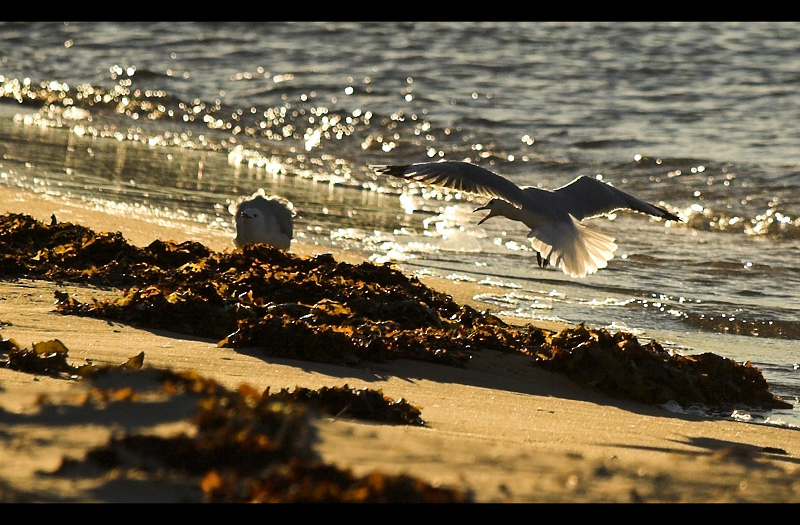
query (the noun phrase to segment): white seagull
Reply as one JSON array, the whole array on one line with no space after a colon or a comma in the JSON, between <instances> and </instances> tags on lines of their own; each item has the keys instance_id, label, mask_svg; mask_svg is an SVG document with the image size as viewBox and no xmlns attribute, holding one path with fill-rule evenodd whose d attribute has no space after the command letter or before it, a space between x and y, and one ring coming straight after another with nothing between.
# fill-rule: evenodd
<instances>
[{"instance_id":1,"label":"white seagull","mask_svg":"<svg viewBox=\"0 0 800 525\"><path fill-rule=\"evenodd\" d=\"M552 191L533 187L521 188L509 180L479 166L465 162L445 161L404 165L385 165L371 166L377 173L401 177L410 180L490 197L494 197L486 205L476 209L490 211L478 224L492 217L501 216L522 222L531 229L528 236L536 252L540 268L552 265L572 277L583 277L607 266L617 247L612 237L585 227L582 223L584 219L607 215L617 210L626 209L647 214L667 220L680 221L679 217L659 207L652 205L596 179L584 176L580 176L568 184Z\"/></svg>"},{"instance_id":2,"label":"white seagull","mask_svg":"<svg viewBox=\"0 0 800 525\"><path fill-rule=\"evenodd\" d=\"M263 243L284 250L288 250L293 236L293 222L292 213L286 205L274 198L267 198L257 193L253 197L243 201L235 208L236 235L233 241L236 247L240 248L247 244Z\"/></svg>"}]
</instances>

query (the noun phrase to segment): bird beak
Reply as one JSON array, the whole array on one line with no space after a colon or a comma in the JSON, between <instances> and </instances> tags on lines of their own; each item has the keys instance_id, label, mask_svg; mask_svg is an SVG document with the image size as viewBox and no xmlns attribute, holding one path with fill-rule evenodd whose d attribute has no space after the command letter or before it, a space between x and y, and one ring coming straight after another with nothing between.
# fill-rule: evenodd
<instances>
[{"instance_id":1,"label":"bird beak","mask_svg":"<svg viewBox=\"0 0 800 525\"><path fill-rule=\"evenodd\" d=\"M489 210L490 210L490 213L488 214L480 220L477 224L479 225L486 221L486 220L492 216L492 214L489 206L485 205L474 209L472 213L480 211Z\"/></svg>"}]
</instances>

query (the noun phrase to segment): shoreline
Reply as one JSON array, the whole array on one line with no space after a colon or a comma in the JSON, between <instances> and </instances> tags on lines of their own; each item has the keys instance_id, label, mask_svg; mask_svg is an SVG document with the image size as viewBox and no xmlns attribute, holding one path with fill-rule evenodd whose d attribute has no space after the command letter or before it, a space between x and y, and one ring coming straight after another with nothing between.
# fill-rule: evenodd
<instances>
[{"instance_id":1,"label":"shoreline","mask_svg":"<svg viewBox=\"0 0 800 525\"><path fill-rule=\"evenodd\" d=\"M24 345L59 338L69 350L69 362L121 363L140 352L145 352L145 366L197 371L232 389L246 383L260 390L303 387L312 389L345 385L379 390L393 399L403 398L421 409L427 428L373 424L326 417L314 423L320 439L314 447L325 460L363 476L373 471L413 474L433 484L471 491L478 502L719 501L800 501L800 490L795 481L800 462L800 434L794 430L675 414L634 402L621 401L578 387L562 376L529 366L517 356L488 354L476 356L466 369L409 361L371 364L367 367L351 367L265 357L245 349L218 348L216 342L155 330L143 330L103 320L54 314L53 290L85 291L85 286L60 286L42 281L2 281L0 320L10 323L0 333ZM5 486L38 496L43 501L162 501L181 497L154 486L126 493L135 483L115 483L102 476L47 476L67 457L77 458L121 430L132 431L130 423L121 419L110 421L98 413L81 421L67 421L37 404L41 396L65 400L85 390L85 384L0 369L0 454L11 459L0 466L0 500ZM231 246L228 236L208 231L191 231L85 209L57 200L0 186L6 213L25 213L45 222L52 216L100 231L119 231L132 243L143 247L154 240L196 240L217 251ZM458 303L474 305L472 285L433 278L419 278L430 287L450 294ZM185 428L182 419L157 418L142 427ZM299 255L330 252L296 242L291 251ZM355 254L332 253L337 260L363 262Z\"/></svg>"},{"instance_id":2,"label":"shoreline","mask_svg":"<svg viewBox=\"0 0 800 525\"><path fill-rule=\"evenodd\" d=\"M87 227L97 232L121 232L127 241L139 247L146 246L155 240L192 241L200 242L209 248L219 252L233 250L232 236L186 221L164 221L153 218L142 218L118 215L99 210L92 210L67 200L0 185L0 199L6 204L1 213L24 213L46 224L55 216L59 222L70 222ZM424 284L434 289L447 292L458 304L466 304L480 310L487 310L487 305L473 300L474 295L493 289L476 283L457 282L430 275L414 275ZM366 255L295 240L289 252L299 256L311 256L329 253L338 261L356 264L366 261ZM532 324L537 327L556 331L570 325L556 321L520 319L508 316L499 316L509 324Z\"/></svg>"}]
</instances>

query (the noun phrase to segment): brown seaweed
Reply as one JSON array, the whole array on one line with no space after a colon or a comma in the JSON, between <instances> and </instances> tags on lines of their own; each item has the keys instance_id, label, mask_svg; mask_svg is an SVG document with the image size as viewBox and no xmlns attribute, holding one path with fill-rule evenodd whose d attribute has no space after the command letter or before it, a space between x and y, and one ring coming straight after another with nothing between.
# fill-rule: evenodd
<instances>
[{"instance_id":1,"label":"brown seaweed","mask_svg":"<svg viewBox=\"0 0 800 525\"><path fill-rule=\"evenodd\" d=\"M530 326L510 326L494 316L454 302L450 296L431 289L390 265L338 263L330 254L303 258L263 245L250 245L231 253L216 253L197 243L155 242L142 249L127 244L120 234L97 234L83 227L62 223L46 226L24 215L0 216L0 271L7 276L21 276L122 288L120 299L81 301L57 291L57 310L64 314L92 316L212 338L228 348L258 347L271 356L344 364L404 358L465 367L473 353L490 350L530 355L532 365L567 374L574 382L616 397L657 405L674 400L685 406L698 403L723 410L740 405L769 408L792 406L772 395L760 371L749 363L742 364L711 354L684 356L669 354L655 341L642 345L632 334L576 327L555 333Z\"/></svg>"},{"instance_id":2,"label":"brown seaweed","mask_svg":"<svg viewBox=\"0 0 800 525\"><path fill-rule=\"evenodd\" d=\"M59 339L34 343L31 349L23 347L13 339L0 339L0 368L6 368L31 374L70 378L87 377L101 372L104 368L93 367L91 363L78 366L70 365L67 359L69 350ZM145 354L141 353L118 366L132 368L141 368Z\"/></svg>"},{"instance_id":3,"label":"brown seaweed","mask_svg":"<svg viewBox=\"0 0 800 525\"><path fill-rule=\"evenodd\" d=\"M132 433L113 436L105 445L90 450L84 459L64 459L61 466L53 475L71 476L72 469L83 462L113 472L115 479L129 475L138 480L187 480L196 484L206 502L471 502L472 494L443 487L435 487L417 478L404 475L387 475L377 471L362 477L353 476L352 471L324 463L314 450L313 413L337 413L374 420L387 419L406 424L420 424L419 411L403 401L395 402L378 392L366 389L326 388L316 391L298 389L293 393L283 390L275 395L244 385L233 391L193 371L181 372L127 365L101 368L86 376L92 379L117 374L114 388L96 386L78 399L79 403L105 408L112 403L135 403L141 400L136 384L152 385L153 381L143 383L129 380L136 374L146 374L161 386L161 394L167 398L187 394L196 398L196 408L192 420L197 432L180 433L170 437ZM34 496L19 494L23 500Z\"/></svg>"},{"instance_id":4,"label":"brown seaweed","mask_svg":"<svg viewBox=\"0 0 800 525\"><path fill-rule=\"evenodd\" d=\"M426 425L422 419L420 410L403 399L396 401L384 396L382 392L367 388L357 389L351 388L346 384L342 387L325 387L315 390L299 387L290 393L286 388L274 394L267 393L270 400L279 400L289 403L302 403L313 407L322 413L331 416L351 418L360 420L416 426Z\"/></svg>"},{"instance_id":5,"label":"brown seaweed","mask_svg":"<svg viewBox=\"0 0 800 525\"><path fill-rule=\"evenodd\" d=\"M341 387L326 387L316 390L298 387L291 393L287 388L271 394L268 386L264 392L258 395L252 387L243 386L241 392L247 391L251 397L261 397L265 400L286 403L295 403L312 408L321 414L328 416L404 425L425 426L420 410L403 399L396 401L386 396L380 391L365 388L355 389L345 385ZM136 370L142 369L145 356L143 352L116 366L97 366L90 362L76 367L68 362L68 349L61 341L57 340L34 343L32 349L23 348L14 339L0 339L0 367L32 374L56 377L83 378L93 379L119 369ZM189 383L196 374L161 371L166 380ZM204 383L205 389L215 384L207 379ZM214 386L213 391L225 390L218 386Z\"/></svg>"},{"instance_id":6,"label":"brown seaweed","mask_svg":"<svg viewBox=\"0 0 800 525\"><path fill-rule=\"evenodd\" d=\"M565 374L574 381L617 398L632 399L651 405L660 405L672 400L685 407L695 404L704 404L709 407L729 408L739 403L746 403L751 406L791 408L790 404L782 402L768 391L768 385L760 371L749 362L743 364L709 353L685 356L668 352L655 340L643 345L631 334L624 331L612 334L605 330L588 329L582 325L573 328L565 329L550 337L536 357L544 368Z\"/></svg>"}]
</instances>

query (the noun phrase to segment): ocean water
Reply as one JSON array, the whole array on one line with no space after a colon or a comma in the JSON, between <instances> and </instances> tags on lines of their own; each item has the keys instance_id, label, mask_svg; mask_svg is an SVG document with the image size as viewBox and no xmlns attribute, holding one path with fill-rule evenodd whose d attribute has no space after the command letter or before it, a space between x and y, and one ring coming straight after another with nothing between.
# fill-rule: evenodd
<instances>
[{"instance_id":1,"label":"ocean water","mask_svg":"<svg viewBox=\"0 0 800 525\"><path fill-rule=\"evenodd\" d=\"M800 427L800 23L435 23L153 23L0 23L0 183L122 213L180 221L233 234L229 204L260 189L293 202L297 240L360 252L375 262L392 261L408 272L485 284L478 298L490 310L525 319L551 319L630 331L682 353L712 352L759 366L776 394L795 405L795 410L742 412L729 417ZM680 224L627 213L592 220L592 226L616 237L619 248L608 267L583 279L571 279L557 270L538 268L523 226L501 218L477 225L482 199L377 176L369 165L444 160L472 161L526 186L559 187L579 175L595 176L684 218Z\"/></svg>"}]
</instances>

